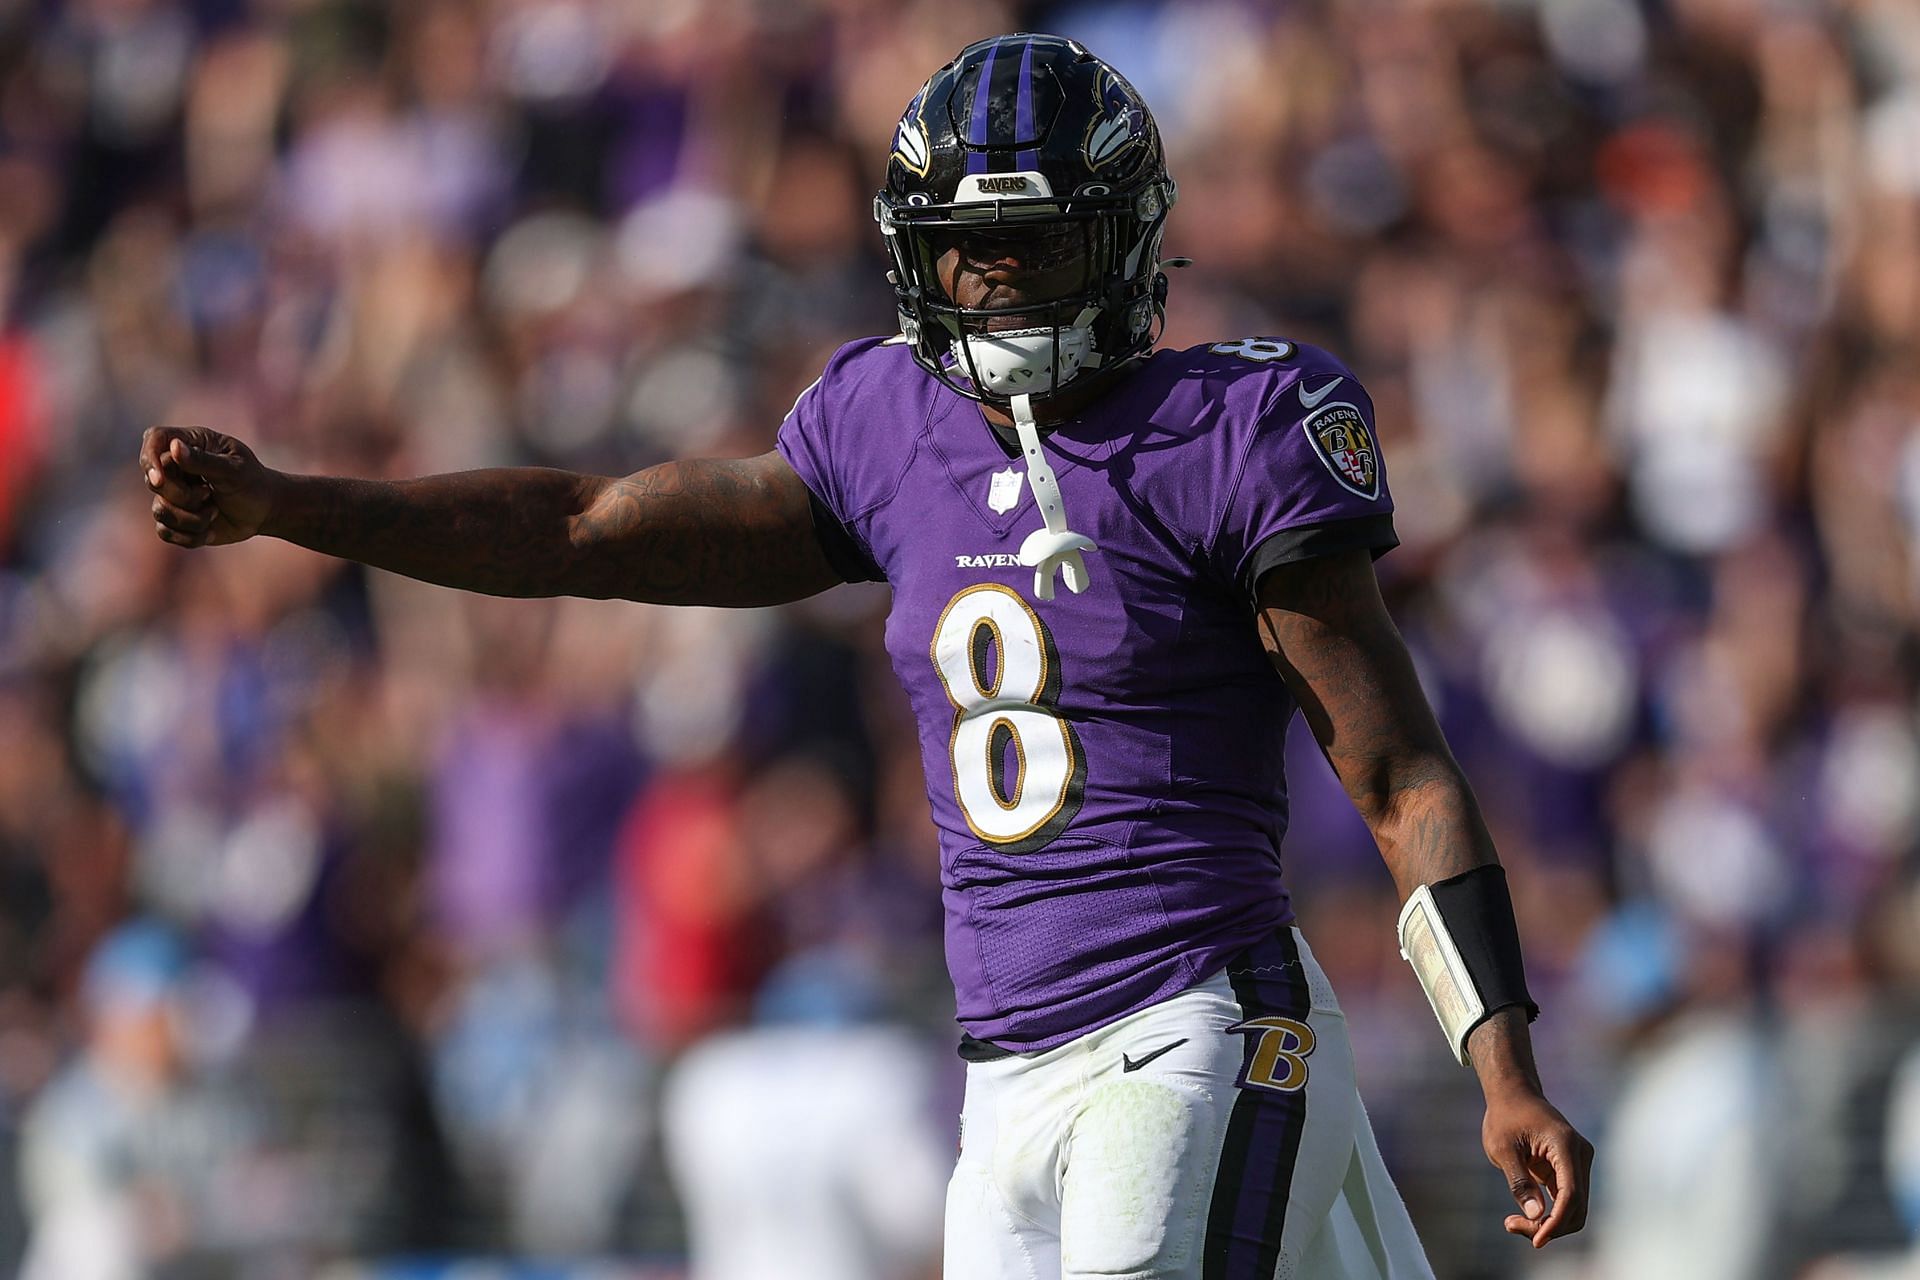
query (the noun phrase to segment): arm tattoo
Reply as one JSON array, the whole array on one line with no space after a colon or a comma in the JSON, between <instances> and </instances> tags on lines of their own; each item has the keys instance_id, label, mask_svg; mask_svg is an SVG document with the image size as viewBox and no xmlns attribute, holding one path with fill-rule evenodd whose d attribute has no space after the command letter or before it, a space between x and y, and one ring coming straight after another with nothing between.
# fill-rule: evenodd
<instances>
[{"instance_id":1,"label":"arm tattoo","mask_svg":"<svg viewBox=\"0 0 1920 1280\"><path fill-rule=\"evenodd\" d=\"M757 606L804 598L839 582L819 545L805 485L777 453L749 459L669 462L618 480L536 468L483 470L397 482L291 477L264 531L316 550L442 585L504 596L576 595L682 604Z\"/></svg>"},{"instance_id":2,"label":"arm tattoo","mask_svg":"<svg viewBox=\"0 0 1920 1280\"><path fill-rule=\"evenodd\" d=\"M1448 747L1416 677L1410 657L1381 600L1367 552L1355 551L1281 565L1261 579L1259 624L1263 645L1293 694L1324 753L1376 840L1404 899L1417 886L1498 860L1474 796Z\"/></svg>"},{"instance_id":3,"label":"arm tattoo","mask_svg":"<svg viewBox=\"0 0 1920 1280\"><path fill-rule=\"evenodd\" d=\"M745 460L708 460L665 464L610 483L570 525L571 542L579 549L588 580L583 594L624 597L666 603L754 606L802 598L842 581L828 563L814 530L811 504L804 483L776 453Z\"/></svg>"},{"instance_id":4,"label":"arm tattoo","mask_svg":"<svg viewBox=\"0 0 1920 1280\"><path fill-rule=\"evenodd\" d=\"M1448 747L1418 681L1408 653L1382 602L1367 552L1355 551L1278 566L1259 582L1260 632L1270 657L1292 691L1330 764L1371 830L1403 900L1419 886L1499 860L1475 798ZM1472 1032L1467 1045L1476 1071L1486 1092L1517 1087L1540 1092L1525 1012L1510 1007L1495 1013Z\"/></svg>"}]
</instances>

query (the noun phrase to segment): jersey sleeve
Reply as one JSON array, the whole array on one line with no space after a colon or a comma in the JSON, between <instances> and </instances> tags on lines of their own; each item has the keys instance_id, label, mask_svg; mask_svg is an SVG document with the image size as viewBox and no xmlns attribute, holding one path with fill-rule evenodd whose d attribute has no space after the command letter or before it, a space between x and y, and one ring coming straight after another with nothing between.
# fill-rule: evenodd
<instances>
[{"instance_id":1,"label":"jersey sleeve","mask_svg":"<svg viewBox=\"0 0 1920 1280\"><path fill-rule=\"evenodd\" d=\"M826 559L846 582L885 581L884 575L857 529L845 475L835 466L831 417L837 367L849 355L845 348L829 362L826 372L801 394L778 430L776 448L809 489L815 531Z\"/></svg>"},{"instance_id":2,"label":"jersey sleeve","mask_svg":"<svg viewBox=\"0 0 1920 1280\"><path fill-rule=\"evenodd\" d=\"M1230 487L1212 547L1217 570L1251 596L1260 577L1278 564L1363 548L1377 557L1398 544L1392 521L1393 505L1380 452L1371 399L1354 376L1328 356L1279 385L1263 404Z\"/></svg>"}]
</instances>

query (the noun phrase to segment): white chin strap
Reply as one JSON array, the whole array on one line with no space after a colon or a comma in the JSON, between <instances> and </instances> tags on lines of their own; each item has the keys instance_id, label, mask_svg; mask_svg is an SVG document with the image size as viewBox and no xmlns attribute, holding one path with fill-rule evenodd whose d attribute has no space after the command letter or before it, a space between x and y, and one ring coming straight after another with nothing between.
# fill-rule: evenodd
<instances>
[{"instance_id":1,"label":"white chin strap","mask_svg":"<svg viewBox=\"0 0 1920 1280\"><path fill-rule=\"evenodd\" d=\"M1100 355L1094 350L1092 323L1100 308L1084 308L1071 325L1058 328L1059 371L1055 375L1055 326L1043 326L972 335L953 341L953 355L958 369L967 372L980 390L994 395L1010 397L1036 391L1047 391L1072 379L1084 368L1099 367Z\"/></svg>"},{"instance_id":2,"label":"white chin strap","mask_svg":"<svg viewBox=\"0 0 1920 1280\"><path fill-rule=\"evenodd\" d=\"M1042 453L1029 393L1012 394L1010 404L1025 463L1028 481L1044 520L1044 527L1027 535L1017 556L1021 565L1035 568L1035 594L1041 601L1054 599L1053 577L1056 571L1061 572L1070 591L1077 594L1085 590L1089 579L1080 553L1098 549L1092 540L1068 529L1061 493L1055 476Z\"/></svg>"}]
</instances>

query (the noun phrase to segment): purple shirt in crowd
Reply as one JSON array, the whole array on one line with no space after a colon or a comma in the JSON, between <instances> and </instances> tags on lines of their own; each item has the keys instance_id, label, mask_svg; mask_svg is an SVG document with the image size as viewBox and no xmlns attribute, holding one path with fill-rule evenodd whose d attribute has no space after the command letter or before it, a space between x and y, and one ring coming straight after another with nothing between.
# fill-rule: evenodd
<instances>
[{"instance_id":1,"label":"purple shirt in crowd","mask_svg":"<svg viewBox=\"0 0 1920 1280\"><path fill-rule=\"evenodd\" d=\"M1273 564L1354 547L1379 552L1395 544L1369 399L1346 366L1318 349L1267 338L1156 353L1084 413L1044 436L1070 528L1091 538L1087 591L1040 601L1016 552L1042 520L1013 446L984 421L978 406L923 372L899 342L868 339L841 348L782 425L777 447L893 592L886 645L917 717L927 786L941 845L947 959L964 1029L1017 1052L1049 1048L1196 984L1292 917L1278 859L1287 812L1281 753L1294 703L1259 644L1251 584Z\"/></svg>"}]
</instances>

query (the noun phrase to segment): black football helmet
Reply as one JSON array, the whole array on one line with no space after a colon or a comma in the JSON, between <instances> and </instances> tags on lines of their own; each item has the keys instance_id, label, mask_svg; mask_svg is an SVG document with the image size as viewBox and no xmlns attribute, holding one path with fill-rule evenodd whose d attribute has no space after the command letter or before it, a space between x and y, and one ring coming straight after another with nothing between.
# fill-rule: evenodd
<instances>
[{"instance_id":1,"label":"black football helmet","mask_svg":"<svg viewBox=\"0 0 1920 1280\"><path fill-rule=\"evenodd\" d=\"M909 104L895 131L885 187L876 196L875 213L888 247L902 333L918 364L965 396L1001 404L1017 393L1043 399L1072 381L1105 376L1151 350L1164 317L1166 286L1159 251L1166 216L1177 194L1147 105L1121 75L1073 40L1020 33L974 43L934 74ZM1060 260L1084 252L1084 285L1078 291L1012 310L960 307L941 286L935 263L961 237L1019 236Z\"/></svg>"}]
</instances>

